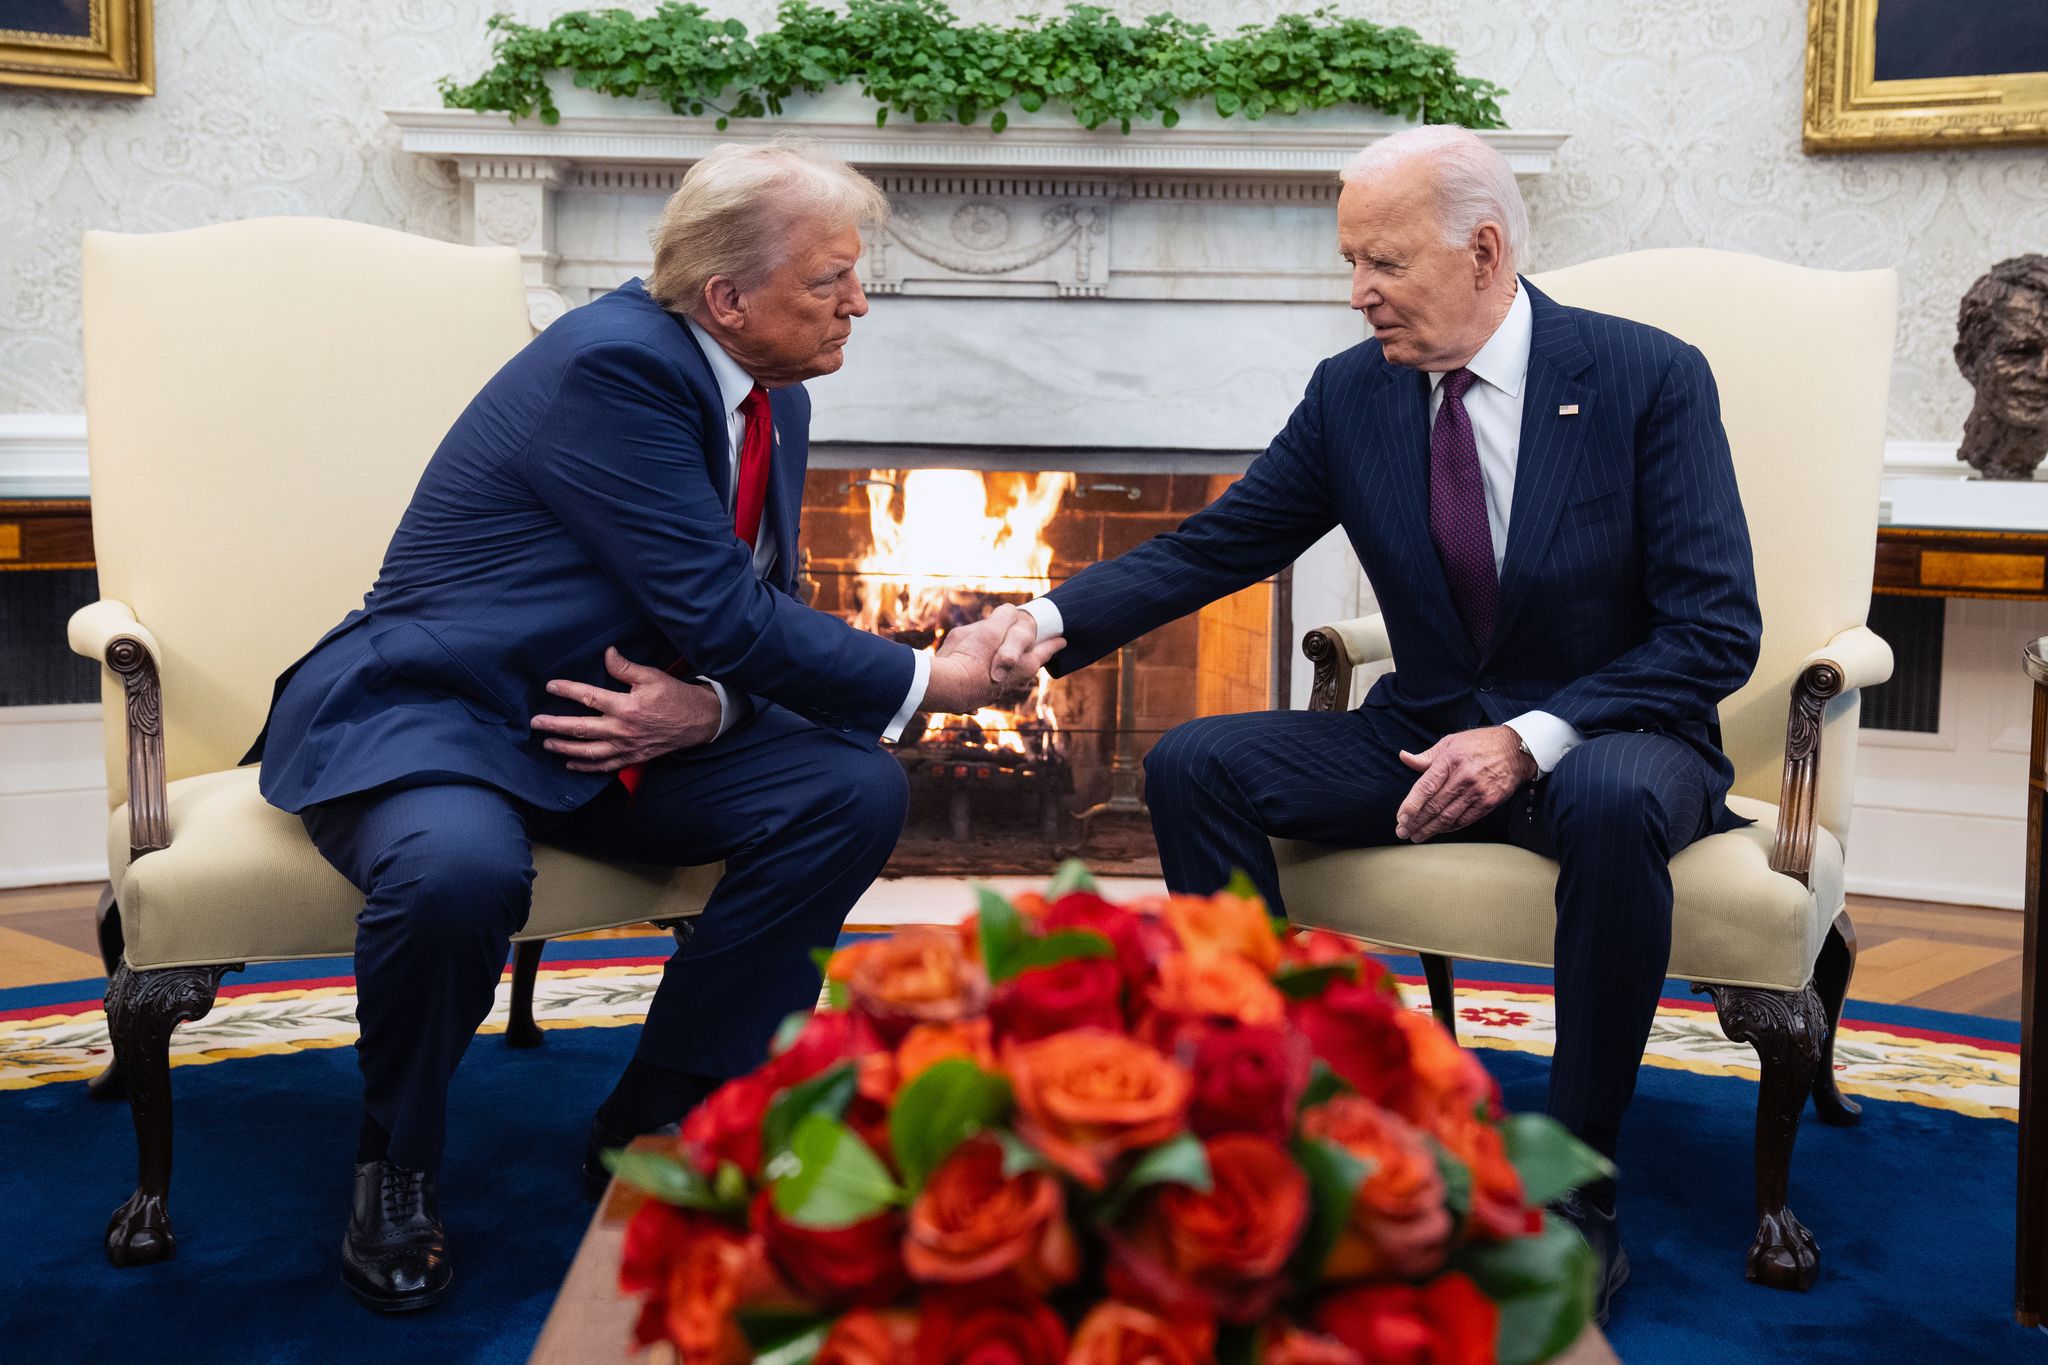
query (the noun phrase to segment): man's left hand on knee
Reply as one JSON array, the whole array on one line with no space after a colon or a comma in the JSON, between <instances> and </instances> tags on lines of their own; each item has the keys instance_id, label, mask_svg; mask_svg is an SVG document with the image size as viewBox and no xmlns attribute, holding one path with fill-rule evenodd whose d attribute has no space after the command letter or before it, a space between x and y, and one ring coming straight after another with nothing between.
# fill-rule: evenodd
<instances>
[{"instance_id":1,"label":"man's left hand on knee","mask_svg":"<svg viewBox=\"0 0 2048 1365\"><path fill-rule=\"evenodd\" d=\"M1400 761L1421 774L1396 814L1396 837L1416 843L1461 829L1482 818L1538 774L1538 766L1515 731L1507 726L1492 726L1448 735L1420 754L1401 751Z\"/></svg>"}]
</instances>

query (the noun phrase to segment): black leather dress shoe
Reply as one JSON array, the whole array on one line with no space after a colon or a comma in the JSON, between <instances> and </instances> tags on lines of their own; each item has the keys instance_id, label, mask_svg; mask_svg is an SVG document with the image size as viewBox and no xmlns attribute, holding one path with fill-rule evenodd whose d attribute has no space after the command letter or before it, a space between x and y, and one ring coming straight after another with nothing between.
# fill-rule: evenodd
<instances>
[{"instance_id":1,"label":"black leather dress shoe","mask_svg":"<svg viewBox=\"0 0 2048 1365\"><path fill-rule=\"evenodd\" d=\"M1598 1260L1598 1276L1594 1301L1593 1323L1604 1329L1609 1321L1612 1298L1629 1277L1630 1267L1627 1255L1621 1244L1616 1215L1594 1207L1573 1191L1551 1202L1549 1210L1571 1224L1586 1242Z\"/></svg>"},{"instance_id":2,"label":"black leather dress shoe","mask_svg":"<svg viewBox=\"0 0 2048 1365\"><path fill-rule=\"evenodd\" d=\"M367 1306L389 1314L431 1307L447 1295L452 1282L452 1268L447 1257L444 1230L438 1212L435 1182L433 1176L382 1160L358 1163L355 1168L351 1213L342 1248L342 1278L346 1287Z\"/></svg>"}]
</instances>

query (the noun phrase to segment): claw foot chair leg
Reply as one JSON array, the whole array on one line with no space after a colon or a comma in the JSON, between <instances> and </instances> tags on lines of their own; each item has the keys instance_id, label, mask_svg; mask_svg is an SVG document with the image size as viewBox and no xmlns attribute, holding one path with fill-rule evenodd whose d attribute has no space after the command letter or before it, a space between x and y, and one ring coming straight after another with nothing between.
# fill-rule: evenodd
<instances>
[{"instance_id":1,"label":"claw foot chair leg","mask_svg":"<svg viewBox=\"0 0 2048 1365\"><path fill-rule=\"evenodd\" d=\"M1813 1100L1816 1115L1822 1122L1839 1127L1857 1126L1861 1118L1860 1106L1840 1091L1834 1071L1834 1052L1839 1024L1853 974L1857 955L1857 936L1846 910L1839 913L1827 936L1814 969L1814 983L1825 1008L1827 1025L1814 1083Z\"/></svg>"},{"instance_id":2,"label":"claw foot chair leg","mask_svg":"<svg viewBox=\"0 0 2048 1365\"><path fill-rule=\"evenodd\" d=\"M1733 1041L1753 1045L1761 1063L1755 1146L1755 1173L1758 1228L1747 1258L1747 1279L1770 1287L1803 1291L1811 1288L1817 1276L1819 1256L1816 1240L1787 1206L1790 1164L1800 1119L1811 1090L1827 1028L1827 1012L1813 984L1793 992L1694 983L1693 991L1712 996L1724 1033Z\"/></svg>"},{"instance_id":3,"label":"claw foot chair leg","mask_svg":"<svg viewBox=\"0 0 2048 1365\"><path fill-rule=\"evenodd\" d=\"M507 1046L521 1049L539 1047L544 1041L544 1035L534 1016L534 999L538 970L545 947L545 940L521 941L514 945L514 963L508 1021L505 1036Z\"/></svg>"},{"instance_id":4,"label":"claw foot chair leg","mask_svg":"<svg viewBox=\"0 0 2048 1365\"><path fill-rule=\"evenodd\" d=\"M98 945L105 970L110 982L121 967L125 946L118 907L110 884L102 893L96 915ZM128 1099L128 1090L117 1058L111 1057L103 1071L88 1082L87 1093L92 1100L104 1103Z\"/></svg>"},{"instance_id":5,"label":"claw foot chair leg","mask_svg":"<svg viewBox=\"0 0 2048 1365\"><path fill-rule=\"evenodd\" d=\"M175 1240L168 1217L167 1200L172 1164L172 1108L168 1052L170 1035L177 1024L202 1018L211 1008L226 965L135 971L122 963L110 979L105 1005L116 1061L126 1082L138 1147L138 1185L133 1195L110 1217L105 1240L108 1259L116 1267L162 1262L175 1255Z\"/></svg>"}]
</instances>

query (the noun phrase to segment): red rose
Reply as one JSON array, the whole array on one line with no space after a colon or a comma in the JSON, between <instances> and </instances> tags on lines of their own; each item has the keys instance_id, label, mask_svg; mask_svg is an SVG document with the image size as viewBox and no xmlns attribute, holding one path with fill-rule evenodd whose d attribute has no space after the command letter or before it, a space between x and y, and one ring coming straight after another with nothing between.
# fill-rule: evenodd
<instances>
[{"instance_id":1,"label":"red rose","mask_svg":"<svg viewBox=\"0 0 2048 1365\"><path fill-rule=\"evenodd\" d=\"M1309 1080L1312 1060L1307 1039L1282 1027L1221 1025L1201 1031L1189 1067L1195 1084L1188 1122L1199 1136L1210 1137L1227 1132L1248 1132L1283 1142L1293 1130L1296 1109Z\"/></svg>"},{"instance_id":2,"label":"red rose","mask_svg":"<svg viewBox=\"0 0 2048 1365\"><path fill-rule=\"evenodd\" d=\"M1113 1236L1107 1279L1111 1292L1176 1317L1217 1317L1232 1323L1249 1323L1266 1315L1288 1289L1283 1272L1308 1220L1308 1182L1285 1149L1270 1139L1234 1132L1205 1141L1213 1183L1207 1192L1180 1185L1164 1185L1146 1200L1141 1215L1129 1232Z\"/></svg>"},{"instance_id":3,"label":"red rose","mask_svg":"<svg viewBox=\"0 0 2048 1365\"><path fill-rule=\"evenodd\" d=\"M757 1074L738 1078L722 1085L682 1120L678 1144L702 1173L712 1175L723 1161L734 1161L751 1180L759 1177L762 1161L761 1123L779 1088Z\"/></svg>"},{"instance_id":4,"label":"red rose","mask_svg":"<svg viewBox=\"0 0 2048 1365\"><path fill-rule=\"evenodd\" d=\"M893 1209L842 1228L815 1228L787 1221L774 1208L771 1188L764 1187L755 1197L750 1222L763 1241L768 1259L799 1293L821 1307L836 1308L854 1304L876 1306L887 1304L903 1291L908 1282L901 1255L902 1216Z\"/></svg>"},{"instance_id":5,"label":"red rose","mask_svg":"<svg viewBox=\"0 0 2048 1365\"><path fill-rule=\"evenodd\" d=\"M1169 927L1158 917L1116 906L1093 894L1075 892L1062 897L1045 912L1039 925L1046 934L1063 930L1090 930L1102 934L1115 948L1117 963L1126 985L1135 995L1151 978L1159 962L1178 950L1178 941Z\"/></svg>"},{"instance_id":6,"label":"red rose","mask_svg":"<svg viewBox=\"0 0 2048 1365\"><path fill-rule=\"evenodd\" d=\"M1335 1292L1319 1302L1312 1315L1316 1326L1378 1365L1495 1365L1499 1310L1468 1277L1450 1271L1419 1290L1408 1284L1361 1285Z\"/></svg>"},{"instance_id":7,"label":"red rose","mask_svg":"<svg viewBox=\"0 0 2048 1365\"><path fill-rule=\"evenodd\" d=\"M1305 1331L1289 1324L1280 1323L1270 1328L1261 1348L1259 1357L1260 1365L1369 1365L1368 1361L1355 1350L1332 1337Z\"/></svg>"},{"instance_id":8,"label":"red rose","mask_svg":"<svg viewBox=\"0 0 2048 1365\"><path fill-rule=\"evenodd\" d=\"M1365 1097L1383 1106L1399 1108L1413 1086L1408 1037L1397 1018L1401 1007L1383 993L1369 985L1338 980L1330 983L1320 996L1291 1003L1290 1016L1297 1029L1308 1037L1315 1054Z\"/></svg>"},{"instance_id":9,"label":"red rose","mask_svg":"<svg viewBox=\"0 0 2048 1365\"><path fill-rule=\"evenodd\" d=\"M915 1365L1060 1365L1067 1353L1068 1335L1060 1317L1040 1299L1017 1285L994 1284L930 1292L923 1299L916 1344Z\"/></svg>"},{"instance_id":10,"label":"red rose","mask_svg":"<svg viewBox=\"0 0 2048 1365\"><path fill-rule=\"evenodd\" d=\"M869 1023L862 1017L841 1011L822 1011L814 1014L794 1043L782 1053L771 1059L755 1073L778 1091L811 1078L844 1060L860 1058L879 1049L880 1042Z\"/></svg>"},{"instance_id":11,"label":"red rose","mask_svg":"<svg viewBox=\"0 0 2048 1365\"><path fill-rule=\"evenodd\" d=\"M1074 1028L1100 1028L1114 1031L1123 1028L1122 977L1116 961L1102 958L1078 958L1023 972L1000 988L990 1008L993 1020L1001 1035L1020 1041L1032 1041Z\"/></svg>"},{"instance_id":12,"label":"red rose","mask_svg":"<svg viewBox=\"0 0 2048 1365\"><path fill-rule=\"evenodd\" d=\"M742 1302L754 1254L745 1236L711 1217L650 1200L638 1209L628 1225L621 1258L620 1285L625 1291L646 1296L634 1332L641 1345L665 1341L674 1345L680 1365L738 1365L751 1357L733 1314Z\"/></svg>"},{"instance_id":13,"label":"red rose","mask_svg":"<svg viewBox=\"0 0 2048 1365\"><path fill-rule=\"evenodd\" d=\"M903 1251L906 1267L915 1279L929 1283L972 1283L1013 1272L1027 1287L1041 1293L1074 1279L1079 1270L1078 1252L1058 1180L1042 1169L1005 1176L1002 1150L997 1140L983 1135L962 1144L939 1165L912 1207Z\"/></svg>"},{"instance_id":14,"label":"red rose","mask_svg":"<svg viewBox=\"0 0 2048 1365\"><path fill-rule=\"evenodd\" d=\"M1529 1228L1529 1216L1519 1174L1508 1159L1499 1129L1471 1113L1441 1116L1435 1134L1444 1147L1465 1164L1472 1176L1471 1206L1467 1226L1471 1234L1490 1240L1504 1240L1520 1235Z\"/></svg>"}]
</instances>

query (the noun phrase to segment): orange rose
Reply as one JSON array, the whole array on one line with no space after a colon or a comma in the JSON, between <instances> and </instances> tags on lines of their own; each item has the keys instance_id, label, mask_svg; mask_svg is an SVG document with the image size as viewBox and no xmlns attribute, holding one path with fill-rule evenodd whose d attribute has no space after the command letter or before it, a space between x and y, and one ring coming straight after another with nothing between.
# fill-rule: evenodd
<instances>
[{"instance_id":1,"label":"orange rose","mask_svg":"<svg viewBox=\"0 0 2048 1365\"><path fill-rule=\"evenodd\" d=\"M1240 955L1268 977L1280 963L1283 948L1263 902L1222 892L1210 897L1173 896L1168 900L1163 916L1188 953L1225 952Z\"/></svg>"},{"instance_id":2,"label":"orange rose","mask_svg":"<svg viewBox=\"0 0 2048 1365\"><path fill-rule=\"evenodd\" d=\"M1346 1226L1322 1267L1324 1277L1333 1281L1385 1276L1412 1278L1433 1272L1445 1259L1452 1230L1441 1173L1422 1133L1396 1115L1354 1094L1343 1094L1303 1114L1302 1136L1329 1140L1367 1163L1372 1168L1356 1193Z\"/></svg>"},{"instance_id":3,"label":"orange rose","mask_svg":"<svg viewBox=\"0 0 2048 1365\"><path fill-rule=\"evenodd\" d=\"M1215 1328L1207 1322L1169 1320L1132 1305L1112 1300L1096 1305L1081 1322L1071 1346L1065 1365L1206 1365L1213 1360Z\"/></svg>"},{"instance_id":4,"label":"orange rose","mask_svg":"<svg viewBox=\"0 0 2048 1365\"><path fill-rule=\"evenodd\" d=\"M1446 1115L1435 1130L1439 1141L1470 1170L1473 1184L1468 1226L1475 1235L1492 1240L1504 1240L1521 1234L1530 1224L1520 1177L1507 1157L1499 1129L1468 1111L1462 1115Z\"/></svg>"},{"instance_id":5,"label":"orange rose","mask_svg":"<svg viewBox=\"0 0 2048 1365\"><path fill-rule=\"evenodd\" d=\"M1150 1046L1120 1034L1089 1028L1007 1048L1003 1060L1016 1095L1018 1133L1050 1160L1093 1189L1107 1186L1110 1164L1129 1151L1162 1143L1182 1129L1191 1086L1186 1073Z\"/></svg>"},{"instance_id":6,"label":"orange rose","mask_svg":"<svg viewBox=\"0 0 2048 1365\"><path fill-rule=\"evenodd\" d=\"M970 1283L1013 1271L1027 1288L1041 1294L1074 1278L1079 1272L1078 1250L1066 1217L1061 1185L1050 1173L1035 1170L1004 1176L1002 1147L995 1139L983 1136L962 1144L936 1169L911 1210L903 1255L912 1278L933 1283Z\"/></svg>"},{"instance_id":7,"label":"orange rose","mask_svg":"<svg viewBox=\"0 0 2048 1365\"><path fill-rule=\"evenodd\" d=\"M1282 1325L1272 1328L1265 1340L1259 1356L1260 1365L1368 1365L1366 1359L1350 1347L1332 1337L1305 1331L1291 1325Z\"/></svg>"},{"instance_id":8,"label":"orange rose","mask_svg":"<svg viewBox=\"0 0 2048 1365\"><path fill-rule=\"evenodd\" d=\"M988 983L982 970L963 950L960 937L952 931L927 927L908 927L866 948L850 969L847 981L851 1009L872 1020L886 1041L896 1041L916 1023L956 1021L980 1014L987 999Z\"/></svg>"},{"instance_id":9,"label":"orange rose","mask_svg":"<svg viewBox=\"0 0 2048 1365\"><path fill-rule=\"evenodd\" d=\"M813 1359L813 1365L911 1365L917 1328L917 1314L908 1310L885 1311L860 1309L846 1314L835 1323Z\"/></svg>"},{"instance_id":10,"label":"orange rose","mask_svg":"<svg viewBox=\"0 0 2048 1365\"><path fill-rule=\"evenodd\" d=\"M958 1021L914 1025L907 1031L893 1054L885 1051L868 1054L860 1059L859 1094L886 1107L892 1103L897 1091L937 1062L957 1057L968 1059L984 1070L994 1071L997 1067L990 1021L984 1017Z\"/></svg>"},{"instance_id":11,"label":"orange rose","mask_svg":"<svg viewBox=\"0 0 2048 1365\"><path fill-rule=\"evenodd\" d=\"M1413 1121L1434 1132L1439 1115L1471 1116L1483 1104L1490 1114L1498 1110L1498 1088L1474 1054L1462 1048L1432 1015L1403 1009L1395 1020L1408 1039L1409 1061L1416 1086L1402 1108Z\"/></svg>"},{"instance_id":12,"label":"orange rose","mask_svg":"<svg viewBox=\"0 0 2048 1365\"><path fill-rule=\"evenodd\" d=\"M753 1356L734 1316L758 1253L740 1233L713 1218L650 1200L629 1221L621 1260L620 1285L627 1291L647 1295L634 1331L642 1345L665 1340L674 1345L680 1365L740 1365Z\"/></svg>"},{"instance_id":13,"label":"orange rose","mask_svg":"<svg viewBox=\"0 0 2048 1365\"><path fill-rule=\"evenodd\" d=\"M1286 1149L1270 1138L1231 1132L1204 1142L1212 1179L1207 1192L1176 1184L1163 1186L1146 1200L1141 1214L1127 1233L1112 1236L1107 1281L1113 1293L1178 1317L1219 1317L1228 1323L1249 1323L1264 1317L1289 1289L1283 1272L1308 1220L1309 1183Z\"/></svg>"},{"instance_id":14,"label":"orange rose","mask_svg":"<svg viewBox=\"0 0 2048 1365\"><path fill-rule=\"evenodd\" d=\"M1225 1017L1253 1027L1280 1025L1286 1015L1285 1001L1266 973L1243 957L1230 953L1208 952L1174 955L1159 965L1158 976L1147 996L1154 1015L1148 1022L1150 1039L1163 1045L1188 1021Z\"/></svg>"}]
</instances>

